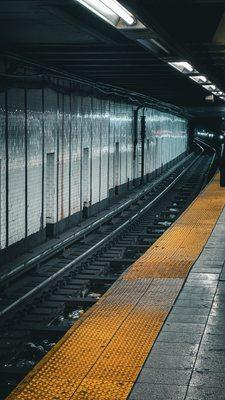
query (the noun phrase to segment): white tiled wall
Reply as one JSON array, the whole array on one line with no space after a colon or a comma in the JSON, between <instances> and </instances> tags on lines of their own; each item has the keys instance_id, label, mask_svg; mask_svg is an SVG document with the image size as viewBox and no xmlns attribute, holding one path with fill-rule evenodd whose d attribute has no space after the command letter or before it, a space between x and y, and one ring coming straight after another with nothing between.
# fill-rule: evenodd
<instances>
[{"instance_id":1,"label":"white tiled wall","mask_svg":"<svg viewBox=\"0 0 225 400\"><path fill-rule=\"evenodd\" d=\"M110 117L109 122L109 172L109 189L112 189L114 186L114 158L115 138L115 105L114 101L110 101L109 108Z\"/></svg>"},{"instance_id":2,"label":"white tiled wall","mask_svg":"<svg viewBox=\"0 0 225 400\"><path fill-rule=\"evenodd\" d=\"M5 213L6 207L6 162L5 141L5 126L6 122L5 115L6 112L5 107L5 93L0 93L0 149L0 249L5 247L6 243L6 211Z\"/></svg>"},{"instance_id":3,"label":"white tiled wall","mask_svg":"<svg viewBox=\"0 0 225 400\"><path fill-rule=\"evenodd\" d=\"M134 107L121 101L102 99L89 95L57 93L51 89L27 89L27 107L25 111L25 93L23 89L10 89L7 94L8 102L8 209L8 245L12 244L24 238L26 233L25 223L27 214L27 236L37 232L48 223L55 223L82 210L84 201L89 202L93 205L108 198L110 189L118 185L125 185L134 178L140 177L141 170L140 165L140 120L138 130L138 140L136 160L133 159L133 142L134 128L133 123ZM152 109L145 109L146 121L145 164L145 174L153 171L185 151L187 146L186 123L184 119ZM6 200L5 189L6 185L5 106L5 94L1 93L0 98L0 201L0 248L4 248L6 244ZM25 184L26 180L25 175L26 159L25 154L26 136L27 138L27 213L25 212L26 196ZM119 153L116 167L115 143L119 143ZM88 160L84 160L84 150L88 148ZM44 176L44 185L41 183Z\"/></svg>"},{"instance_id":4,"label":"white tiled wall","mask_svg":"<svg viewBox=\"0 0 225 400\"><path fill-rule=\"evenodd\" d=\"M42 181L42 142L43 138L42 125L42 90L27 90L27 193L27 217L28 221L27 232L30 235L38 231L42 225Z\"/></svg>"},{"instance_id":5,"label":"white tiled wall","mask_svg":"<svg viewBox=\"0 0 225 400\"><path fill-rule=\"evenodd\" d=\"M100 196L100 188L101 182L100 178L101 170L101 152L100 154L102 135L101 117L102 111L102 100L94 98L92 100L92 108L93 112L92 117L92 127L91 125L92 133L92 174L91 172L92 178L92 193L91 198L92 204L99 202Z\"/></svg>"},{"instance_id":6,"label":"white tiled wall","mask_svg":"<svg viewBox=\"0 0 225 400\"><path fill-rule=\"evenodd\" d=\"M20 89L10 89L8 92L8 152L9 162L8 166L9 170L8 177L8 195L9 199L8 218L9 233L8 240L9 245L21 240L25 235L25 121L24 98L24 90Z\"/></svg>"},{"instance_id":7,"label":"white tiled wall","mask_svg":"<svg viewBox=\"0 0 225 400\"><path fill-rule=\"evenodd\" d=\"M108 162L109 140L109 101L102 101L101 127L101 174L100 195L100 202L108 197Z\"/></svg>"},{"instance_id":8,"label":"white tiled wall","mask_svg":"<svg viewBox=\"0 0 225 400\"><path fill-rule=\"evenodd\" d=\"M45 188L45 196L46 204L45 208L46 212L46 222L51 224L54 220L55 210L55 192L56 194L55 186L56 182L55 181L55 153L47 153L46 158L46 168L45 179L46 183Z\"/></svg>"},{"instance_id":9,"label":"white tiled wall","mask_svg":"<svg viewBox=\"0 0 225 400\"><path fill-rule=\"evenodd\" d=\"M57 135L58 131L57 108L57 93L50 89L45 89L44 94L44 133L45 147L44 151L45 157L45 166L46 164L46 158L48 153L52 153L54 156L54 164L53 173L54 175L51 180L53 183L53 187L51 190L54 194L52 207L51 218L50 219L45 206L43 211L44 213L43 220L54 224L57 220L56 198L57 186ZM47 172L45 167L44 171L45 183L45 200L49 193L47 186L47 182L46 178Z\"/></svg>"},{"instance_id":10,"label":"white tiled wall","mask_svg":"<svg viewBox=\"0 0 225 400\"><path fill-rule=\"evenodd\" d=\"M71 107L72 111L71 116L71 214L75 214L75 213L80 211L81 205L81 146L82 124L82 98L79 96L75 96L71 95Z\"/></svg>"},{"instance_id":11,"label":"white tiled wall","mask_svg":"<svg viewBox=\"0 0 225 400\"><path fill-rule=\"evenodd\" d=\"M82 165L81 169L82 183L82 197L81 206L82 208L85 202L89 203L91 194L91 186L92 182L91 177L91 168L90 157L91 153L92 131L92 121L93 117L92 102L92 96L87 96L82 98L82 128L81 126L82 132L82 150L80 150L82 154ZM89 160L84 159L84 149L89 149ZM94 134L99 135L99 131ZM96 170L96 176L98 176L98 172ZM86 183L88 182L88 188Z\"/></svg>"},{"instance_id":12,"label":"white tiled wall","mask_svg":"<svg viewBox=\"0 0 225 400\"><path fill-rule=\"evenodd\" d=\"M71 127L70 112L70 95L63 95L63 115L62 138L62 193L62 206L61 204L63 218L61 214L61 219L70 216L70 208L69 210L70 203L69 199L70 185L69 176L70 178L70 138L71 130L70 132Z\"/></svg>"}]
</instances>

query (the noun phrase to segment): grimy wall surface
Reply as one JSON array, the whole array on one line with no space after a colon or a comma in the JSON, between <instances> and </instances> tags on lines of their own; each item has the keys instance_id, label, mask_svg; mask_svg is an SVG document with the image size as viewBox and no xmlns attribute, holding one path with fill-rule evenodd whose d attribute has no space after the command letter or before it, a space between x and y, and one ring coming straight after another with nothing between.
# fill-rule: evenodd
<instances>
[{"instance_id":1,"label":"grimy wall surface","mask_svg":"<svg viewBox=\"0 0 225 400\"><path fill-rule=\"evenodd\" d=\"M141 149L140 130L138 125L138 143L134 146L134 106L120 101L103 99L79 93L63 94L49 88L37 89L11 88L0 94L0 249L14 248L15 244L22 243L28 245L31 237L33 241L44 240L47 226L50 234L61 231L80 220L84 204L92 214L106 207L114 197L132 188L134 181L138 182L141 172ZM146 121L145 156L144 172L146 176L153 176L153 172L160 169L183 154L187 146L187 123L185 119L152 109L145 109ZM137 151L134 158L134 147Z\"/></svg>"}]
</instances>

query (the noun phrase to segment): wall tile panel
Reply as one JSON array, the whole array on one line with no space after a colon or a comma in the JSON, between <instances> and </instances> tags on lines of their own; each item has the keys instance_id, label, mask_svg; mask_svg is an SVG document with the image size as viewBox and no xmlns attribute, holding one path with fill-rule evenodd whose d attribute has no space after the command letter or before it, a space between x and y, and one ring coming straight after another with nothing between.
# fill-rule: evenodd
<instances>
[{"instance_id":1,"label":"wall tile panel","mask_svg":"<svg viewBox=\"0 0 225 400\"><path fill-rule=\"evenodd\" d=\"M71 98L71 111L72 109L71 118L71 214L73 214L80 211L81 207L81 187L80 183L81 169L81 147L82 125L82 109L81 111L82 104L82 100L81 96L73 94Z\"/></svg>"},{"instance_id":2,"label":"wall tile panel","mask_svg":"<svg viewBox=\"0 0 225 400\"><path fill-rule=\"evenodd\" d=\"M6 243L6 163L5 132L6 122L5 115L6 117L5 100L5 93L0 93L0 149L0 249L5 247Z\"/></svg>"},{"instance_id":3,"label":"wall tile panel","mask_svg":"<svg viewBox=\"0 0 225 400\"><path fill-rule=\"evenodd\" d=\"M102 128L101 124L102 112L102 103L100 99L93 97L92 100L92 112L93 110L92 119L92 194L91 198L92 204L99 202L100 198L100 176L102 165L101 151L102 137Z\"/></svg>"},{"instance_id":4,"label":"wall tile panel","mask_svg":"<svg viewBox=\"0 0 225 400\"><path fill-rule=\"evenodd\" d=\"M9 178L8 182L9 194L8 192L9 200L8 217L9 231L8 244L12 244L24 238L25 236L25 120L24 89L10 89L8 92L8 136L9 158Z\"/></svg>"},{"instance_id":5,"label":"wall tile panel","mask_svg":"<svg viewBox=\"0 0 225 400\"><path fill-rule=\"evenodd\" d=\"M58 130L57 109L57 93L50 89L44 89L44 135L45 147L44 151L45 157L45 166L46 162L47 154L51 154L53 158L53 165L50 166L50 171L46 171L45 167L45 199L44 216L44 220L48 223L55 223L57 220L56 199L57 179L57 134ZM46 179L48 175L50 179ZM47 187L51 184L51 188ZM48 210L45 209L48 208Z\"/></svg>"},{"instance_id":6,"label":"wall tile panel","mask_svg":"<svg viewBox=\"0 0 225 400\"><path fill-rule=\"evenodd\" d=\"M107 100L103 100L102 103L101 124L101 183L100 188L101 186L100 195L100 200L105 200L108 196L108 162L109 140L109 103Z\"/></svg>"},{"instance_id":7,"label":"wall tile panel","mask_svg":"<svg viewBox=\"0 0 225 400\"><path fill-rule=\"evenodd\" d=\"M29 235L39 231L42 225L42 146L43 142L42 137L42 90L27 90L27 234Z\"/></svg>"}]
</instances>

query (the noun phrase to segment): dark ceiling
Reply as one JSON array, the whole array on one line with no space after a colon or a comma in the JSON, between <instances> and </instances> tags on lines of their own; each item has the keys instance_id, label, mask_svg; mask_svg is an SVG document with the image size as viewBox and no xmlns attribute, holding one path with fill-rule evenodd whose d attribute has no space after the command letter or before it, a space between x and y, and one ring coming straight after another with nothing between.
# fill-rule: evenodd
<instances>
[{"instance_id":1,"label":"dark ceiling","mask_svg":"<svg viewBox=\"0 0 225 400\"><path fill-rule=\"evenodd\" d=\"M57 68L83 77L121 87L153 97L180 106L204 106L207 92L188 78L168 65L167 61L177 58L189 60L202 74L206 74L221 90L225 90L225 19L222 21L225 10L225 0L121 0L142 22L150 27L168 50L169 54L154 54L125 36L120 32L103 21L72 0L0 0L0 43L4 51L10 51L37 61L43 64ZM224 101L216 100L215 104L224 105Z\"/></svg>"}]
</instances>

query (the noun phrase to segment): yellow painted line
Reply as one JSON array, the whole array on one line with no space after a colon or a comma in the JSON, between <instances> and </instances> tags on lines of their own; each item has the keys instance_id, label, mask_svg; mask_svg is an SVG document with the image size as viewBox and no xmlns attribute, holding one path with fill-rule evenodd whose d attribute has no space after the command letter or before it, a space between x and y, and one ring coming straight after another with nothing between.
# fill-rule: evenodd
<instances>
[{"instance_id":1,"label":"yellow painted line","mask_svg":"<svg viewBox=\"0 0 225 400\"><path fill-rule=\"evenodd\" d=\"M127 270L100 300L97 304L87 311L83 316L25 378L12 393L8 396L7 400L85 400L122 400L126 399L159 332L184 282L191 267L201 252L225 204L225 189L219 187L219 174L215 178L182 215L157 241L148 251Z\"/></svg>"}]
</instances>

